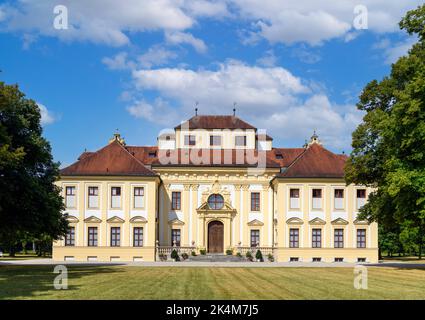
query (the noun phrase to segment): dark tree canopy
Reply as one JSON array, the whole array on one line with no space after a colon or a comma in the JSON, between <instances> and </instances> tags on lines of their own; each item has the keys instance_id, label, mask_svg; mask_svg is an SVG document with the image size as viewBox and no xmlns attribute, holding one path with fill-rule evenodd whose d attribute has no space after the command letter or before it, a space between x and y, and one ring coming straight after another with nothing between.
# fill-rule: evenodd
<instances>
[{"instance_id":1,"label":"dark tree canopy","mask_svg":"<svg viewBox=\"0 0 425 320\"><path fill-rule=\"evenodd\" d=\"M371 195L368 204L360 211L364 218L380 223L382 230L389 232L399 231L399 239L406 249L415 249L420 257L425 235L425 4L416 9L407 13L400 23L400 27L412 35L417 35L419 40L410 50L408 55L402 57L392 65L391 73L380 82L373 80L364 89L357 105L359 109L366 112L362 122L354 132L352 144L353 149L346 168L346 182L373 186L377 188Z\"/></svg>"},{"instance_id":2,"label":"dark tree canopy","mask_svg":"<svg viewBox=\"0 0 425 320\"><path fill-rule=\"evenodd\" d=\"M49 143L42 135L42 128L40 124L41 117L39 108L33 100L27 99L23 93L14 85L10 85L0 82L0 243L7 243L11 246L25 237L42 238L46 236L57 239L66 233L67 223L62 214L63 202L59 189L54 183L59 177L59 166L53 160Z\"/></svg>"}]
</instances>

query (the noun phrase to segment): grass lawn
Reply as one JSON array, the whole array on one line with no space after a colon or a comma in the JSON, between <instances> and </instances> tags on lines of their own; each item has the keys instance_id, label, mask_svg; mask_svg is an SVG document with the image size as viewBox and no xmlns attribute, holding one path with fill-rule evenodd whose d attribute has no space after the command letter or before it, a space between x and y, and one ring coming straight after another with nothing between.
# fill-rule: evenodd
<instances>
[{"instance_id":1,"label":"grass lawn","mask_svg":"<svg viewBox=\"0 0 425 320\"><path fill-rule=\"evenodd\" d=\"M21 260L36 259L51 258L49 257L45 257L39 256L34 253L22 254L24 253L16 253L14 257L11 257L7 254L2 254L4 255L0 257L0 261L17 260Z\"/></svg>"},{"instance_id":2,"label":"grass lawn","mask_svg":"<svg viewBox=\"0 0 425 320\"><path fill-rule=\"evenodd\" d=\"M425 299L425 269L406 269L375 267L368 267L368 290L356 290L353 286L353 268L227 268L163 267L107 266L69 266L68 290L54 290L53 285L53 266L0 266L0 299Z\"/></svg>"}]
</instances>

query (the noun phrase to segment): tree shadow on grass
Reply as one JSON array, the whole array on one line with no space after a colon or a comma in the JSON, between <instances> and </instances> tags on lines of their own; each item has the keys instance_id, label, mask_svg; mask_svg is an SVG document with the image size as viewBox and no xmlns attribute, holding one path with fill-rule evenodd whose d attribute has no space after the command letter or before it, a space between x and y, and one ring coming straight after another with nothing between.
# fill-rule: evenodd
<instances>
[{"instance_id":1,"label":"tree shadow on grass","mask_svg":"<svg viewBox=\"0 0 425 320\"><path fill-rule=\"evenodd\" d=\"M3 266L0 266L0 300L19 299L29 299L33 298L42 299L61 299L61 291L67 291L66 297L69 291L77 291L82 286L73 284L74 280L97 274L114 273L124 272L121 268L117 268L116 265L86 265L82 266L72 265L67 265L68 277L68 288L65 290L56 290L54 287L54 281L58 274L53 272L56 265L34 266Z\"/></svg>"}]
</instances>

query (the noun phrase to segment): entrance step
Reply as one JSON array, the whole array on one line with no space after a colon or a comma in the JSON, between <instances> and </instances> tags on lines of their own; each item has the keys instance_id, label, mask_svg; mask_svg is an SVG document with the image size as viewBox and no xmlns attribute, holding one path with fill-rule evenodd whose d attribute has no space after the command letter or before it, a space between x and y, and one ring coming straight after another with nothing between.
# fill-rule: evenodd
<instances>
[{"instance_id":1,"label":"entrance step","mask_svg":"<svg viewBox=\"0 0 425 320\"><path fill-rule=\"evenodd\" d=\"M207 254L205 255L189 256L189 261L206 262L242 262L246 260L242 257L239 257L234 255L214 254Z\"/></svg>"}]
</instances>

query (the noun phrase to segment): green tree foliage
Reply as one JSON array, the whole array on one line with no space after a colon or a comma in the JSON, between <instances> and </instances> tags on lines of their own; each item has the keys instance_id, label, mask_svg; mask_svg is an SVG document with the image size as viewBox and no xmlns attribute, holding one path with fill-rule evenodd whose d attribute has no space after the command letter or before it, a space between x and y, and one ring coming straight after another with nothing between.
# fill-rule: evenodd
<instances>
[{"instance_id":1,"label":"green tree foliage","mask_svg":"<svg viewBox=\"0 0 425 320\"><path fill-rule=\"evenodd\" d=\"M10 247L12 255L15 245L28 238L41 239L48 237L52 239L57 239L65 234L67 227L66 219L62 216L63 200L58 187L54 183L59 177L59 166L53 160L49 143L42 135L40 110L34 101L26 98L16 85L10 85L0 82L0 242Z\"/></svg>"},{"instance_id":2,"label":"green tree foliage","mask_svg":"<svg viewBox=\"0 0 425 320\"><path fill-rule=\"evenodd\" d=\"M405 249L415 248L421 258L422 248L425 238L425 30L425 4L407 13L400 23L400 27L410 34L418 36L418 42L414 45L406 56L400 58L396 63L392 65L391 74L379 82L374 80L367 84L362 93L357 108L366 112L363 121L354 132L352 144L353 149L346 168L346 182L367 185L378 188L371 195L369 201L361 211L361 215L371 221L376 221L388 231L396 227L400 241Z\"/></svg>"}]
</instances>

